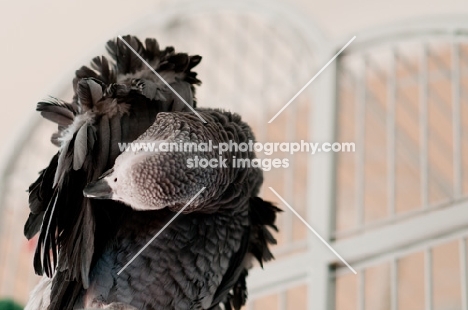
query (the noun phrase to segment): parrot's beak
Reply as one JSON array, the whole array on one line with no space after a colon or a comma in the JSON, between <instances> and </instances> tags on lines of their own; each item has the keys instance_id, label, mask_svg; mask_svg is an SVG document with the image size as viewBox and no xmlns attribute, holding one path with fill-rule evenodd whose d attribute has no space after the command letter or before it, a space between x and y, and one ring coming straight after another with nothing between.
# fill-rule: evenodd
<instances>
[{"instance_id":1,"label":"parrot's beak","mask_svg":"<svg viewBox=\"0 0 468 310\"><path fill-rule=\"evenodd\" d=\"M85 197L99 199L111 199L112 197L113 192L107 181L104 179L100 179L98 180L90 183L84 188L83 193Z\"/></svg>"}]
</instances>

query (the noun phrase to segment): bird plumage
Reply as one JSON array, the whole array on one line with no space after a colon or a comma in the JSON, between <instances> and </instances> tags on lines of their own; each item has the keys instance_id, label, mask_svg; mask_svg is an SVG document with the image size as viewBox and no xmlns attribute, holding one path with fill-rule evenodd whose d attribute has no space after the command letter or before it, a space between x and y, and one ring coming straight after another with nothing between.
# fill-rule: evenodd
<instances>
[{"instance_id":1,"label":"bird plumage","mask_svg":"<svg viewBox=\"0 0 468 310\"><path fill-rule=\"evenodd\" d=\"M151 306L156 309L210 309L223 302L237 310L245 303L246 295L245 279L251 260L249 252L261 262L273 258L266 245L275 241L266 227L274 224L276 208L256 196L263 180L261 169L248 167L232 168L233 158L254 159L255 153L232 150L223 155L226 159L226 167L187 167L187 160L199 156L209 160L218 158L217 147L207 151L194 150L185 152L179 150L161 151L139 149L122 153L116 160L112 169L97 181L90 184L85 188L85 194L97 198L104 198L117 200L158 219L160 224L147 230L129 220L130 225L117 232L118 245L105 253L106 259L103 267L98 263L95 278L112 277L103 291L103 286L90 290L85 299L91 307L100 295L106 301L129 303L139 309ZM211 143L216 146L229 140L238 144L255 140L253 133L237 114L210 109L198 109L199 114L208 122L204 125L195 114L188 112L159 113L152 126L136 140L134 144L165 142L168 146L172 143ZM151 238L174 213L179 211L202 187L207 187L162 234L152 242L147 249L118 276L116 272ZM147 292L154 292L156 296L147 297ZM135 236L128 236L133 229ZM135 289L140 292L130 294ZM162 279L165 285L158 283Z\"/></svg>"},{"instance_id":2,"label":"bird plumage","mask_svg":"<svg viewBox=\"0 0 468 310\"><path fill-rule=\"evenodd\" d=\"M275 242L267 227L274 228L276 207L256 197L261 181L261 174L250 175L246 172L238 172L242 177L231 184L233 175L226 177L219 193L212 189L206 192L225 199L205 205L204 211L181 215L131 266L118 277L115 270L120 266L160 229L180 204L169 204L167 209L136 212L119 202L110 200L94 200L83 197L83 188L113 166L120 153L118 143L131 142L153 130L162 131L161 123L172 124L175 116L189 119L199 129L205 127L179 98L159 80L123 42L114 39L106 44L111 60L103 56L94 58L91 66L78 69L73 84L75 94L70 104L55 98L37 104L42 116L58 125L58 131L51 139L60 149L29 189L30 215L25 225L24 233L28 239L39 233L39 239L34 260L35 272L54 278L42 286L50 290L50 303L48 309L71 309L84 306L100 307L111 302L121 302L142 309L179 309L216 308L220 302L238 309L246 299L244 258L251 253L261 262L272 258L268 245ZM200 62L201 57L175 52L173 48L160 49L155 39L147 39L144 46L136 37L124 36L124 40L163 77L191 106L196 107L194 84L200 83L192 69ZM217 126L240 122L240 118L234 114L201 111ZM173 190L192 192L180 182L173 184ZM243 122L239 136L250 130ZM229 212L220 207L229 204L235 206ZM193 187L203 180L194 178ZM230 126L226 126L227 132L236 133ZM166 114L156 117L160 112L175 112ZM215 261L217 269L209 271ZM172 287L172 296L166 291Z\"/></svg>"}]
</instances>

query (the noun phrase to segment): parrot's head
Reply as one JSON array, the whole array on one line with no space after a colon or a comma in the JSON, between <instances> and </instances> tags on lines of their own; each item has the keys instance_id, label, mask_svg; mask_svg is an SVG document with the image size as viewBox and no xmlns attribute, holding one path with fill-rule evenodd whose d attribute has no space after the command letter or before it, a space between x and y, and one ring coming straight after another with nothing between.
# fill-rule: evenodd
<instances>
[{"instance_id":1,"label":"parrot's head","mask_svg":"<svg viewBox=\"0 0 468 310\"><path fill-rule=\"evenodd\" d=\"M258 169L248 167L240 168L233 168L232 161L233 154L239 158L245 157L254 158L253 152L236 153L232 154L228 152L220 155L217 149L205 150L200 150L203 143L206 147L211 139L214 145L229 137L235 137L250 138L250 130L246 131L246 127L227 126L228 131L239 130L235 135L227 132L223 127L227 125L219 121L209 122L205 125L192 113L184 112L182 113L160 113L157 117L155 123L136 141L132 143L132 147L118 156L112 169L105 173L96 181L88 184L84 190L84 195L89 198L102 199L110 199L122 202L137 210L156 210L168 207L172 210L179 210L190 201L190 205L186 207L186 212L198 210L203 207L203 211L210 212L210 208L214 211L229 201L225 197L231 195L233 199L244 199L239 197L250 197L249 191L256 190L256 184L249 186L250 179L259 179L247 177L251 174L258 175ZM191 200L203 187L207 188L191 202ZM186 145L198 145L195 152L195 146L189 151ZM217 112L221 117L223 112ZM203 117L209 118L209 114Z\"/></svg>"},{"instance_id":2,"label":"parrot's head","mask_svg":"<svg viewBox=\"0 0 468 310\"><path fill-rule=\"evenodd\" d=\"M84 195L89 198L102 199L110 199L122 202L137 210L155 210L167 207L178 209L186 203L204 186L209 186L211 182L216 182L219 172L198 168L193 169L187 167L187 155L180 152L141 152L123 152L116 160L114 167L105 173L96 181L88 184L84 190ZM199 197L190 204L194 207L206 198L206 194Z\"/></svg>"}]
</instances>

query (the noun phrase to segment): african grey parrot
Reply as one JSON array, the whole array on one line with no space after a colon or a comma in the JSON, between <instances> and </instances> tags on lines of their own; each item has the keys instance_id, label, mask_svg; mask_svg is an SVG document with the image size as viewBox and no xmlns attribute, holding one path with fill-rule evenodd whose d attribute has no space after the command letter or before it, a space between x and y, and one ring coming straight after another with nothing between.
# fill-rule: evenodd
<instances>
[{"instance_id":1,"label":"african grey parrot","mask_svg":"<svg viewBox=\"0 0 468 310\"><path fill-rule=\"evenodd\" d=\"M162 83L122 41L112 40L106 45L112 60L102 57L93 58L92 69L85 67L79 69L73 82L75 93L72 104L56 99L38 103L38 109L44 117L58 124L59 130L51 139L60 149L30 188L30 215L25 226L25 235L30 238L40 231L34 262L36 274L47 274L32 294L26 309L217 309L221 303L227 309L239 309L245 302L247 293L245 281L251 258L255 257L261 263L273 258L268 246L276 242L267 227L275 229L276 207L257 196L262 180L261 170L252 168L187 169L186 156L194 155L181 152L153 153L149 154L125 152L120 155L119 142L131 142L138 138L149 140L220 141L233 140L239 142L254 138L250 128L235 114L213 110L197 109L207 123L201 122L175 94ZM201 57L175 53L171 46L161 51L155 39L147 39L144 45L135 37L125 35L124 39L144 59L192 106L196 106L193 85L201 83L191 69L200 62ZM116 274L174 215L204 185L204 190L120 275ZM128 200L128 195L109 192L109 178L116 182L119 193L131 192L138 200ZM129 178L141 181L137 187L127 187ZM239 152L231 155L253 158L253 153ZM90 199L83 196L84 188L87 196L98 196L107 200ZM216 156L212 152L200 156Z\"/></svg>"}]
</instances>

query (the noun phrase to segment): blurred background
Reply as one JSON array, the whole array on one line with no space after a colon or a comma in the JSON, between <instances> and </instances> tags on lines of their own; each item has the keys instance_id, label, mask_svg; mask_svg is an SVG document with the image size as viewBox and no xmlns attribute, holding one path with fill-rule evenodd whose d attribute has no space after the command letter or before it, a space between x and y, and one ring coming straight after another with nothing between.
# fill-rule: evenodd
<instances>
[{"instance_id":1,"label":"blurred background","mask_svg":"<svg viewBox=\"0 0 468 310\"><path fill-rule=\"evenodd\" d=\"M269 158L288 158L291 166L266 172L262 196L277 203L284 211L278 219L278 244L274 249L276 260L252 271L248 282L250 297L246 309L349 310L468 310L467 237L468 233L468 4L465 0L323 1L310 0L240 1L210 0L188 1L87 1L3 1L0 5L0 35L2 46L0 61L2 111L0 120L0 298L25 305L30 291L40 278L33 273L32 262L35 240L28 242L21 233L29 210L26 190L56 150L48 140L55 127L44 121L34 112L36 102L49 95L70 101L73 72L97 55L105 54L104 43L120 33L157 38L161 46L174 45L176 50L204 56L197 70L203 83L197 91L199 106L222 107L238 112L250 123L260 142L355 142L355 153L274 154ZM268 190L272 186L357 272L356 276ZM271 124L266 123L321 69L354 35L357 39Z\"/></svg>"}]
</instances>

